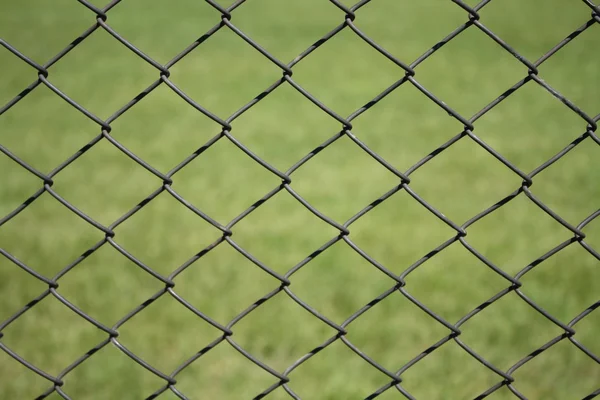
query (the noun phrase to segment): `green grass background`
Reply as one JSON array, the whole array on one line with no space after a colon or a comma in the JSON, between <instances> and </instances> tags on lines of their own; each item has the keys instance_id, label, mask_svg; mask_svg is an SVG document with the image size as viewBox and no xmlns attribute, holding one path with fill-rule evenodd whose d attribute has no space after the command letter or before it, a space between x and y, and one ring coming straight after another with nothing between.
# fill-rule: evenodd
<instances>
[{"instance_id":1,"label":"green grass background","mask_svg":"<svg viewBox=\"0 0 600 400\"><path fill-rule=\"evenodd\" d=\"M529 83L475 123L475 133L527 173L583 133L586 123L539 86ZM460 113L468 118L528 73L526 68L473 26L417 67L417 80ZM225 27L170 70L173 82L204 106L224 119L281 76L281 71ZM157 78L159 73L100 29L50 69L50 81L100 118L107 118ZM520 179L467 137L412 174L411 188L459 225L520 186ZM294 68L294 80L341 115L349 115L403 75L402 71L346 29ZM354 121L354 134L400 170L405 170L461 130L461 125L414 88L406 84ZM159 170L167 172L219 131L218 127L163 85L113 123L112 136ZM277 168L283 171L340 129L338 124L288 85L282 86L233 123L232 135ZM48 172L98 134L98 127L42 85L0 118L0 143L42 172ZM341 138L293 174L293 188L323 213L341 223L398 183L396 179L347 138ZM104 140L55 177L55 191L103 224L109 224L160 186L161 182ZM173 189L224 225L281 182L224 139L220 141L175 176ZM46 193L0 229L0 247L50 278L103 236ZM116 242L165 276L218 237L218 232L164 192L116 230ZM351 226L351 240L397 274L454 233L402 190ZM283 191L233 228L236 243L282 274L337 233ZM394 283L341 241L293 275L291 290L338 324ZM60 294L109 327L162 286L107 244L60 280ZM160 63L165 63L220 20L219 14L202 1L125 0L109 12L108 24ZM225 243L206 255L175 279L177 293L223 324L279 284ZM448 0L375 0L357 12L356 25L400 59L411 62L468 18L466 13ZM49 296L4 330L2 342L43 370L55 375L107 336ZM511 275L571 235L522 195L468 229L468 242ZM456 242L407 277L407 291L452 323L504 287L506 282ZM249 0L234 12L233 23L286 63L343 20L343 13L325 0ZM279 372L335 333L281 292L234 327L234 340ZM449 332L396 292L357 320L349 328L348 339L388 369L396 370ZM166 295L121 327L119 341L152 365L168 373L220 334ZM462 340L503 371L562 331L512 292L464 325ZM0 1L0 36L37 62L43 64L94 22L94 13L72 0ZM482 22L533 61L590 18L590 10L581 1L547 1L495 0L481 11ZM599 298L600 262L575 243L523 277L523 292L565 324ZM600 148L588 139L535 178L531 191L570 223L575 225L598 208L600 196ZM290 387L304 399L362 399L389 380L338 341L292 372ZM565 340L516 371L516 387L530 399L579 399L600 387L600 366ZM250 399L276 381L224 342L177 376L177 387L191 399ZM471 399L500 380L451 341L403 374L403 386L418 399ZM147 397L163 383L110 344L65 377L64 391L74 399L135 399ZM597 23L540 67L540 76L592 116L600 113L600 27ZM44 285L3 257L0 261L0 320L5 320L44 290ZM0 216L7 215L40 187L40 181L2 154L0 158ZM50 384L0 351L0 399L30 399L40 394ZM35 79L35 71L0 47L0 104L4 104ZM576 326L578 340L599 355L600 312L596 311ZM600 219L585 227L588 243L600 250ZM495 400L513 397L505 387L489 397ZM281 387L267 398L288 398ZM379 398L403 398L391 389ZM167 392L159 399L175 399Z\"/></svg>"}]
</instances>

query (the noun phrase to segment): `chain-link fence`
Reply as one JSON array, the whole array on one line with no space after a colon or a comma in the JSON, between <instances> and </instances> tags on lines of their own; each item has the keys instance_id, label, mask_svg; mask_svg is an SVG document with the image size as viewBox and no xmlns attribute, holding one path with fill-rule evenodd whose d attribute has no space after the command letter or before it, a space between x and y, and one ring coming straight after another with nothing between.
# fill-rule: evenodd
<instances>
[{"instance_id":1,"label":"chain-link fence","mask_svg":"<svg viewBox=\"0 0 600 400\"><path fill-rule=\"evenodd\" d=\"M536 357L562 342L568 342L596 363L600 363L600 357L576 339L577 325L600 306L600 301L596 301L569 322L564 323L544 309L522 291L521 278L537 266L570 246L579 246L600 261L600 252L586 242L585 227L600 215L600 208L574 226L530 192L536 176L576 147L600 145L596 132L600 115L590 116L543 80L538 73L538 68L579 35L600 21L600 9L589 0L582 0L589 8L590 18L536 61L529 61L486 26L479 13L492 0L484 0L472 7L462 0L451 0L465 12L465 22L412 62L402 60L382 47L359 28L360 10L371 1L362 0L350 7L339 0L329 0L339 9L340 23L286 65L235 25L236 9L246 1L239 0L226 8L214 0L204 0L222 15L213 27L163 66L132 44L110 25L110 12L121 0L114 0L102 9L85 0L77 0L97 17L89 28L42 66L0 37L0 44L21 61L37 70L37 78L0 109L0 115L8 114L11 108L39 87L44 86L98 125L101 132L85 146L47 173L39 171L3 145L0 133L0 151L15 162L14 168L24 168L39 179L40 188L14 210L0 219L0 226L13 219L46 193L102 233L104 238L52 277L44 276L0 246L0 254L47 286L45 290L0 324L0 348L14 359L49 382L48 388L39 398L57 394L66 399L70 398L63 386L72 372L106 346L114 346L165 382L148 398L157 398L168 390L181 399L188 398L177 386L177 375L218 346L231 346L255 365L275 377L276 382L255 397L261 399L282 386L290 398L301 398L290 388L291 374L318 353L337 342L342 343L374 368L388 377L388 383L373 392L368 398L375 398L387 391L397 391L407 398L415 398L403 385L403 375L414 366L449 342L454 342L473 358L497 375L497 382L476 398L484 398L506 386L517 398L527 398L517 388L515 372ZM220 30L230 30L281 70L282 76L244 106L227 118L218 115L189 96L171 80L171 68ZM581 119L581 135L552 157L527 174L475 134L477 121L527 84L542 87ZM523 78L471 117L459 114L419 82L418 66L467 30L479 30L523 65ZM118 42L156 69L157 79L142 92L104 121L71 98L52 82L52 66L84 42L96 30L105 30ZM453 221L420 196L411 186L411 174L460 141L472 141L489 153L500 163L522 179L522 184L511 193L483 211L473 210L473 216L462 224ZM365 144L353 131L353 121L403 85L412 85L465 128L403 173ZM294 67L342 31L350 31L396 65L402 77L365 105L346 117L340 115L294 80ZM169 172L164 173L132 152L111 135L112 124L159 86L167 87L195 109L221 126L220 132ZM340 124L340 130L285 171L277 169L234 136L235 121L282 85L290 86ZM339 223L312 205L294 189L294 172L342 137L348 138L381 166L396 176L398 184L343 223ZM101 141L108 142L163 182L136 206L109 225L101 224L64 198L53 186L55 178L67 167ZM218 141L228 141L282 181L227 224L222 224L174 190L172 185L177 179L177 173ZM167 276L161 274L137 258L116 241L116 228L144 208L164 191L219 231L212 243ZM398 274L370 255L352 240L351 225L400 191L407 193L411 198L452 229L455 234ZM64 297L59 290L62 278L103 246L111 246L165 286L113 325L106 326ZM283 190L312 213L339 232L282 275L235 242L236 225ZM318 311L293 292L294 274L337 242L344 243L393 281L389 288L340 324ZM218 246L231 246L263 271L279 281L280 285L250 305L225 325L193 305L177 292L176 277ZM559 244L512 276L479 252L469 241L469 226L508 204L518 197L525 197L572 234L570 238ZM455 322L448 321L407 291L406 277L437 254L457 242L506 281L506 287ZM55 376L46 372L5 344L7 328L48 296L53 296L66 307L106 334L106 338ZM150 364L119 341L120 328L150 305L163 296L170 296L197 316L221 332L220 336L172 371L162 371ZM447 336L418 353L399 370L390 370L367 355L347 337L352 323L391 294L403 296L447 329ZM236 342L236 324L282 291L322 323L335 330L335 334L282 371L274 368ZM495 366L461 340L461 329L467 321L511 292L515 293L532 309L560 328L563 332L505 370ZM584 397L590 399L600 395L600 388Z\"/></svg>"}]
</instances>

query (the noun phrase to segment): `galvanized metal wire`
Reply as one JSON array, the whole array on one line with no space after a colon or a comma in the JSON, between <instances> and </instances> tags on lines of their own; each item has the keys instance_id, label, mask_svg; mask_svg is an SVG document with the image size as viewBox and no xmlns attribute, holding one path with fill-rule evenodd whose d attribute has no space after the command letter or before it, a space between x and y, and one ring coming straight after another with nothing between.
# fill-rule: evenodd
<instances>
[{"instance_id":1,"label":"galvanized metal wire","mask_svg":"<svg viewBox=\"0 0 600 400\"><path fill-rule=\"evenodd\" d=\"M99 133L90 142L46 174L34 168L0 144L0 151L40 180L40 188L14 210L0 219L0 226L9 221L46 193L103 234L104 238L52 277L45 277L0 247L0 254L48 286L45 290L0 325L0 348L17 361L49 382L48 389L38 397L44 398L54 393L69 399L62 386L71 372L105 346L115 346L132 360L163 380L165 384L147 397L154 398L169 390L182 400L188 398L177 386L177 375L217 346L231 346L256 365L274 376L278 381L254 398L263 398L281 386L294 399L300 398L289 386L290 374L316 354L336 342L341 342L367 363L389 377L389 382L367 397L372 400L388 390L396 390L408 399L415 399L403 386L403 374L448 342L453 341L472 357L497 375L498 382L476 398L484 398L505 386L519 399L527 398L518 390L514 373L525 364L562 341L568 341L595 362L600 364L600 357L577 340L576 325L600 306L600 300L589 306L567 324L547 312L521 290L523 276L548 259L570 246L579 246L600 261L600 252L586 242L585 226L600 216L600 209L573 226L529 191L537 175L579 145L600 145L600 139L596 133L600 115L590 116L539 77L538 68L569 42L595 24L600 23L600 8L589 0L582 0L590 9L590 18L536 61L529 60L510 46L484 24L479 12L492 0L484 0L472 7L460 0L450 0L465 12L465 22L412 62L400 60L369 37L359 28L360 9L371 0L362 0L349 8L337 0L328 0L340 10L340 23L287 64L279 60L235 25L235 10L246 0L238 0L225 9L213 0L204 0L222 15L213 27L164 65L149 57L110 26L110 12L121 0L114 0L101 9L86 0L77 0L90 11L91 26L42 66L0 37L0 45L37 71L32 83L1 108L0 117L42 84L98 125ZM215 114L192 98L170 80L171 68L222 28L232 31L281 70L282 76L226 119ZM520 169L474 133L478 119L527 84L540 86L560 101L581 119L581 135L552 157L528 173ZM523 65L523 78L469 118L459 114L418 81L418 66L445 45L469 29L480 30ZM97 30L105 30L118 42L156 69L157 79L104 121L83 107L52 83L52 66ZM411 174L461 140L472 141L521 178L522 182L512 193L460 225L448 218L421 197L411 186ZM412 85L461 124L464 128L448 141L404 172L400 171L364 143L353 131L352 121L403 85ZM346 117L341 116L296 82L293 77L294 67L343 30L349 30L396 65L404 75L369 102ZM161 85L169 88L191 106L221 126L221 131L165 175L128 149L111 135L111 124ZM285 171L280 171L258 156L232 134L235 121L281 85L291 86L341 125L340 130ZM365 207L343 224L338 223L312 205L294 190L292 174L319 152L346 135L363 151L398 178L397 185ZM99 223L65 199L53 186L56 175L101 141L107 141L160 180L161 184L136 206L109 225ZM172 186L178 172L220 140L229 141L263 167L282 180L279 184L224 226L178 194ZM217 230L214 242L165 277L131 254L115 240L115 229L163 192L167 193ZM353 241L350 229L352 224L400 191L404 191L432 214L454 230L454 235L429 252L398 275L368 254ZM235 226L280 191L286 191L313 214L337 230L337 234L284 274L276 272L235 242ZM80 263L103 246L111 246L165 286L110 327L96 320L59 293L60 280ZM314 309L293 292L293 275L337 242L343 242L393 281L390 287L339 325ZM174 278L218 246L230 246L280 283L279 287L264 295L225 325L198 309L177 293ZM511 276L481 254L468 240L469 227L518 197L525 197L569 231L573 235ZM49 295L106 334L106 338L73 362L55 377L22 357L2 341L5 329ZM506 287L455 322L447 321L412 295L406 277L456 241L506 281ZM172 371L160 371L119 342L119 329L161 296L170 296L222 333L214 340ZM282 371L277 371L235 342L235 325L281 291L316 318L336 331L333 336ZM347 336L351 324L390 295L402 295L447 329L447 336L433 344L396 371L389 370L362 352ZM531 353L527 354L507 370L502 370L484 358L461 340L461 326L510 292L514 292L529 306L561 329L562 333ZM584 398L590 399L600 394L599 389Z\"/></svg>"}]
</instances>

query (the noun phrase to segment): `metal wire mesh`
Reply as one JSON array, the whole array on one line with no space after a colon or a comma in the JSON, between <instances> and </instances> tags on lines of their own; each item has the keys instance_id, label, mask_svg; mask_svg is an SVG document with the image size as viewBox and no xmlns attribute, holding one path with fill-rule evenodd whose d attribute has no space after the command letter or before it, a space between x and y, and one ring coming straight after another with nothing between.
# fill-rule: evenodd
<instances>
[{"instance_id":1,"label":"metal wire mesh","mask_svg":"<svg viewBox=\"0 0 600 400\"><path fill-rule=\"evenodd\" d=\"M56 393L66 399L70 398L62 388L68 374L105 346L115 346L134 361L164 381L164 385L148 397L154 398L169 390L181 399L188 398L177 388L177 375L216 346L231 346L256 365L277 378L277 382L255 397L262 398L282 386L291 398L300 398L288 385L290 373L323 349L339 340L367 363L389 377L389 382L367 397L374 398L389 390L396 390L409 399L415 398L403 386L403 373L449 341L454 341L468 354L497 375L497 383L483 392L478 398L484 398L505 386L518 398L527 398L515 388L514 373L532 359L565 339L595 362L600 364L600 358L576 339L576 325L600 305L600 301L595 302L565 325L522 292L521 278L539 264L570 246L580 246L600 261L600 253L586 242L584 228L600 214L600 209L573 226L530 192L536 175L560 159L575 147L600 145L600 139L596 134L600 113L592 118L538 76L538 68L570 41L600 21L600 9L589 0L583 0L592 13L590 18L536 61L529 61L483 24L479 13L491 0L483 0L473 8L460 0L451 0L465 12L466 21L418 58L410 63L401 60L383 48L361 31L355 22L360 20L360 9L371 0L362 0L349 8L337 0L329 0L340 10L340 24L287 64L277 59L235 25L235 11L245 0L238 0L226 9L213 0L204 0L220 13L221 17L212 28L165 65L158 63L129 42L109 25L110 10L121 1L115 0L101 9L84 0L77 0L95 15L95 21L87 30L44 65L40 65L0 37L0 44L14 55L37 70L38 74L32 83L0 109L0 116L42 84L98 125L100 133L84 147L46 174L37 170L0 144L0 151L39 179L42 186L17 208L0 219L0 226L18 215L44 193L49 194L72 212L104 234L104 238L50 279L43 276L2 248L0 254L49 287L0 325L0 339L6 328L48 296L53 296L65 306L106 334L106 338L54 377L26 360L0 340L0 349L51 383L40 399ZM218 116L191 98L170 80L170 69L218 31L229 29L282 70L282 77L228 118ZM475 122L527 83L539 85L581 118L582 134L555 155L527 174L474 134ZM471 117L460 115L419 82L417 66L468 29L480 30L526 67L524 77ZM107 31L117 41L157 70L158 78L143 91L104 121L67 96L51 82L51 67L98 29ZM522 184L512 193L460 225L446 217L411 188L411 174L460 140L471 140L522 179ZM464 129L406 171L400 171L364 144L352 131L352 121L404 84L412 85L463 125ZM343 30L349 30L403 70L403 76L368 103L346 117L342 117L298 84L293 77L294 67ZM221 132L204 144L201 151L190 155L169 172L164 174L126 148L111 135L111 124L160 85L166 86L197 110L221 126ZM284 172L277 169L258 156L231 134L234 121L281 85L290 85L342 126L339 131ZM292 174L319 152L344 136L398 178L399 183L343 224L338 223L311 205L294 190ZM61 196L53 187L54 177L100 141L107 141L162 181L160 186L135 207L107 226L100 224ZM281 179L281 183L226 225L221 224L186 200L172 188L177 173L220 140L229 141L263 167ZM135 257L115 241L115 228L135 214L163 192L167 192L191 211L220 231L214 242L167 276L163 276ZM353 242L349 226L399 191L405 191L417 202L455 231L454 235L397 275L369 255ZM340 232L284 274L274 271L235 242L235 226L280 191L286 191L313 214ZM89 256L105 245L111 246L165 286L110 327L104 325L73 304L58 292L60 279ZM293 275L336 242L343 242L395 282L392 286L339 325L315 310L292 291ZM279 280L281 285L255 302L224 326L192 305L177 293L174 279L196 261L220 245L229 245L268 274ZM490 261L468 242L468 227L509 203L518 196L525 197L572 233L572 237L558 245L512 276ZM447 321L409 293L405 284L406 276L455 242L459 243L473 255L506 281L506 287L454 323ZM347 338L350 324L392 293L400 293L448 330L448 335L419 354L397 371L390 371L365 354ZM119 329L161 296L170 296L222 333L218 338L172 371L159 371L119 342ZM284 292L321 322L334 329L337 333L283 371L278 371L251 354L235 341L235 325L280 292ZM501 370L461 341L461 326L510 292L514 292L529 306L565 332L524 356L507 370ZM599 389L584 398L590 399L600 394Z\"/></svg>"}]
</instances>

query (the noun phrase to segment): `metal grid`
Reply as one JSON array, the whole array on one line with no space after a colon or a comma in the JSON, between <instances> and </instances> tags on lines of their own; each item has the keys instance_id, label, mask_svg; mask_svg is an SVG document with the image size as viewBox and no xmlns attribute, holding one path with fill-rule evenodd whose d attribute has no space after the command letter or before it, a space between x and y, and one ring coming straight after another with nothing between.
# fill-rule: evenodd
<instances>
[{"instance_id":1,"label":"metal grid","mask_svg":"<svg viewBox=\"0 0 600 400\"><path fill-rule=\"evenodd\" d=\"M460 0L450 0L465 11L466 21L411 63L403 62L377 44L357 27L358 10L372 0L362 0L349 8L337 0L328 0L340 10L340 24L288 63L281 62L233 24L234 12L245 0L238 0L226 9L212 0L204 0L222 15L212 28L165 65L161 65L130 43L108 24L109 11L121 1L114 0L101 9L84 0L77 1L97 15L93 25L44 65L40 65L0 38L0 44L21 60L37 70L37 79L0 109L0 116L40 85L44 85L99 126L101 131L94 139L47 174L36 170L0 144L0 151L41 180L41 188L13 211L0 219L0 226L13 218L46 192L82 219L104 233L104 238L52 278L44 277L0 247L0 253L19 267L48 285L47 289L0 325L0 340L3 330L47 296L52 296L107 335L106 339L76 360L55 377L30 363L0 341L0 348L13 358L51 383L40 399L55 393L66 399L70 398L61 388L67 375L103 347L112 344L133 360L163 380L165 384L148 397L152 399L169 390L183 400L187 398L177 387L177 375L203 355L226 342L259 367L278 379L255 398L262 398L282 385L291 398L300 399L288 385L290 373L316 354L339 340L369 364L389 377L389 382L370 395L369 400L388 390L396 390L409 400L414 398L402 385L402 374L452 339L466 352L498 376L498 382L476 398L484 398L506 385L517 398L526 399L515 387L513 373L538 355L566 339L598 364L600 359L576 339L575 325L600 306L600 301L595 302L566 325L543 309L521 291L521 278L542 262L575 243L600 261L600 253L585 242L584 227L600 215L600 208L574 227L532 194L530 190L534 177L581 143L600 145L600 138L595 134L600 116L590 117L538 76L538 67L573 39L600 20L600 8L589 0L581 0L591 9L591 18L534 62L527 60L482 23L479 13L491 0L483 0L473 8ZM281 69L283 76L229 117L222 119L192 99L170 80L170 68L221 29L229 29ZM523 172L473 133L475 122L505 99L529 82L541 86L582 119L582 134L551 158L528 173ZM418 82L416 70L419 64L468 29L479 29L525 66L525 76L493 101L469 118L460 115ZM159 78L106 120L100 119L73 100L51 83L49 68L98 29L102 29L157 70ZM522 184L512 193L460 225L447 218L419 196L411 187L411 174L460 140L472 140L522 179ZM293 67L309 56L312 52L344 29L351 31L404 71L404 76L368 103L345 118L333 111L293 80ZM352 121L399 87L408 82L463 125L464 129L406 171L401 172L365 145L352 131ZM111 136L111 124L160 85L166 85L194 108L220 125L223 130L165 175L134 154ZM278 170L256 155L231 134L233 122L281 85L290 85L341 125L342 129L284 172ZM339 224L312 206L292 188L292 174L319 152L345 135L361 149L398 178L400 183L367 206L343 224ZM135 207L108 226L102 225L79 210L53 189L53 178L101 140L106 140L161 180L162 184ZM181 197L171 186L177 173L219 140L228 140L263 167L281 179L281 183L226 225L222 225ZM221 232L215 241L167 276L163 276L140 261L115 242L115 228L165 191ZM352 241L349 226L402 189L457 233L397 275L367 254ZM283 275L277 273L238 245L233 238L235 225L283 189L312 213L340 232ZM61 278L102 246L107 244L164 284L163 288L122 318L112 327L105 326L71 303L57 291ZM194 307L176 292L174 278L204 255L225 242L267 273L279 280L281 285L251 305L224 326ZM292 275L337 241L342 241L396 283L339 325L309 306L291 290ZM558 245L512 276L484 257L467 240L469 226L510 202L518 196L524 196L572 233L572 237ZM459 242L474 256L506 280L508 286L454 323L446 321L407 292L405 278L418 267L455 242ZM345 337L350 324L379 302L395 292L400 293L448 330L448 335L418 355L397 371L390 371L366 355ZM196 315L222 332L220 336L170 373L154 368L119 342L119 328L164 294L171 296ZM316 318L336 330L336 334L280 373L248 352L235 341L235 325L262 304L282 291ZM513 291L528 305L564 331L505 371L499 369L461 341L461 326L484 309ZM599 388L584 398L590 399L600 395Z\"/></svg>"}]
</instances>

